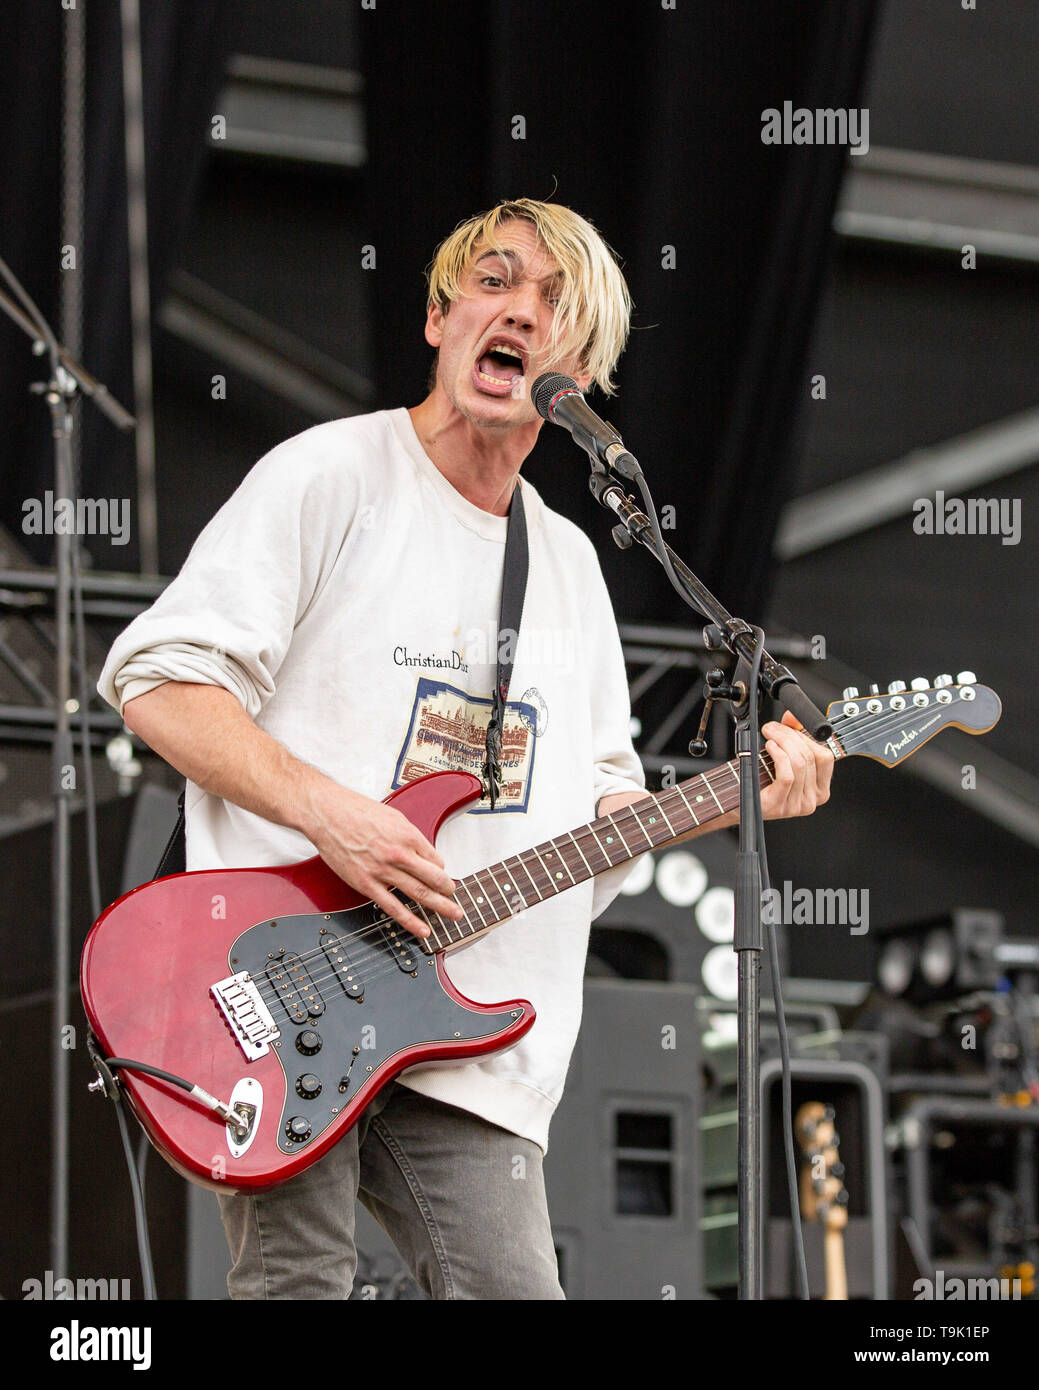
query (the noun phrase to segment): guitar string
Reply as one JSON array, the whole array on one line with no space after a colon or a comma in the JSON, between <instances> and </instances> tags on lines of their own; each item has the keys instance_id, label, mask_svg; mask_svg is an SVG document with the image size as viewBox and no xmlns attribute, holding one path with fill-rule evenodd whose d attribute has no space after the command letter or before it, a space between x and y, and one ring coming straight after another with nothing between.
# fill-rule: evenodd
<instances>
[{"instance_id":1,"label":"guitar string","mask_svg":"<svg viewBox=\"0 0 1039 1390\"><path fill-rule=\"evenodd\" d=\"M878 720L876 715L855 716L837 715L832 722L836 725L850 719L861 725L864 719L870 721L868 737L855 739L851 737L853 730L849 728L847 737L839 739L846 754L854 753L858 747L863 746L873 741L879 733L886 732L885 725L892 727L906 724L905 714L918 712L922 714L925 707L914 706L904 711L898 711L890 712L886 719ZM377 978L381 975L401 968L396 957L392 956L387 959L385 950L376 948L375 950L365 949L349 958L349 970L359 973L367 961L374 960L380 961L382 967L377 970L368 972L365 976L365 981ZM343 944L346 949L355 943L376 935L381 932L383 927L391 923L400 927L395 918L381 917L370 923L361 931L347 934ZM660 807L665 815L668 805L673 809L680 809L678 802L685 800L684 794L678 788L697 782L698 778L693 778L687 783L680 784L664 793L657 793L653 803ZM267 1005L281 1001L281 994L277 986L271 982L265 986L256 981L258 993ZM735 771L730 761L699 775L707 784L713 793L716 789L710 778L719 774L732 776ZM562 836L556 838L561 839L568 833L582 853L581 848L578 842L579 837L583 838L588 848L593 849L592 841L596 838L594 832L588 827L582 827L576 833L564 831ZM342 972L334 967L326 974L316 976L310 975L310 984L316 988L334 981L341 983L340 976ZM324 951L322 947L318 947L293 957L293 964L299 963L305 965L310 961L320 961L324 956ZM639 803L634 803L629 807L621 808L615 815L620 815L628 811L628 822L635 822L633 827L637 829L648 837L648 833L642 826L638 816L634 812L634 806ZM469 925L468 916L465 922L453 923L448 919L443 918L433 912L432 916L436 917L440 926L449 929L452 925L456 925L464 929L464 925ZM523 865L526 872L527 865L523 858L523 853L537 855L536 849L531 849L506 858L516 858ZM479 883L479 874L489 874L492 866L488 867L465 877L471 879L476 879L476 887L483 887ZM492 926L508 920L515 913L509 912L503 917L494 917L492 924L483 924ZM759 749L759 761L772 778L766 760L767 755ZM509 906L503 890L491 874L491 879L503 900ZM644 853L660 846L655 846L651 843L630 858L639 857ZM422 956L429 960L430 956L417 945L413 949L413 954ZM737 808L738 802L738 797L732 805L726 805L720 814L724 814ZM727 800L732 794L733 789L729 787L726 780L726 788L716 788L725 792ZM559 892L570 886L574 886L573 880L554 891L553 896L558 896ZM466 938L462 937L456 942L449 940L446 945L460 945ZM621 838L627 849L627 834L622 833ZM524 901L522 910L538 904L529 904ZM596 872L593 877L599 872L605 872L607 867L616 867L611 864ZM569 870L565 858L561 855L565 867ZM949 710L951 703L941 707ZM488 901L492 914L495 910ZM507 868L505 861L500 861L503 866ZM516 877L510 871L509 878ZM605 852L599 847L600 854ZM441 946L438 950L447 949ZM402 926L399 930L406 931ZM488 890L484 889L485 896ZM530 881L534 883L533 876Z\"/></svg>"}]
</instances>

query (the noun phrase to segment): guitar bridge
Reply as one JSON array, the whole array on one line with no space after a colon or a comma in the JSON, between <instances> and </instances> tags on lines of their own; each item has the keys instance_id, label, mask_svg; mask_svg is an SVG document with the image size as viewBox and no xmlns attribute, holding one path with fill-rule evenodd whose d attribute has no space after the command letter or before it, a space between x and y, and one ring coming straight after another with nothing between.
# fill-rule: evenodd
<instances>
[{"instance_id":1,"label":"guitar bridge","mask_svg":"<svg viewBox=\"0 0 1039 1390\"><path fill-rule=\"evenodd\" d=\"M242 971L210 987L210 992L225 1018L236 1040L250 1062L267 1054L270 1042L280 1037L280 1031L260 995L248 971Z\"/></svg>"}]
</instances>

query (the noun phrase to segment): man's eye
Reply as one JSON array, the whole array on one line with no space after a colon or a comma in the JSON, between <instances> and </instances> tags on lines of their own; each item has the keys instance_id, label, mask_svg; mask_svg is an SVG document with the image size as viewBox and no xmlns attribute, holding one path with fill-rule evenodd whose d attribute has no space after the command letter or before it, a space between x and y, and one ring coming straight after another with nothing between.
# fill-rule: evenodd
<instances>
[{"instance_id":1,"label":"man's eye","mask_svg":"<svg viewBox=\"0 0 1039 1390\"><path fill-rule=\"evenodd\" d=\"M496 287L503 286L504 282L500 277L494 276L486 276L481 278L481 283L485 285L490 284Z\"/></svg>"}]
</instances>

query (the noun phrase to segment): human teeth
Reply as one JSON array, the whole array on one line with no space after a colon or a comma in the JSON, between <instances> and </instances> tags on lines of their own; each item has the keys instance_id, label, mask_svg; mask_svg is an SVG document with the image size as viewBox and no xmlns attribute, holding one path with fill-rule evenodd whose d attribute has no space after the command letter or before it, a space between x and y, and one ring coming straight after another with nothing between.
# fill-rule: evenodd
<instances>
[{"instance_id":1,"label":"human teeth","mask_svg":"<svg viewBox=\"0 0 1039 1390\"><path fill-rule=\"evenodd\" d=\"M522 360L521 354L511 346L503 343L494 343L486 351L495 351L499 353L515 357L519 360Z\"/></svg>"}]
</instances>

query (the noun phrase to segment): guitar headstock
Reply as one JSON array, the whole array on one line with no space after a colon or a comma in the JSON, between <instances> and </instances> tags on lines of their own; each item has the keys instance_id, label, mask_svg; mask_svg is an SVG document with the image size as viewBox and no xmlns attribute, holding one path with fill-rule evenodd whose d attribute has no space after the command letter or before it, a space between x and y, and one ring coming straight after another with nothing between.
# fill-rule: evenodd
<instances>
[{"instance_id":1,"label":"guitar headstock","mask_svg":"<svg viewBox=\"0 0 1039 1390\"><path fill-rule=\"evenodd\" d=\"M844 1168L840 1161L834 1108L821 1102L808 1102L800 1107L795 1118L795 1133L806 1161L801 1173L800 1202L802 1217L807 1220L821 1220L827 1230L843 1230L847 1224L848 1194L843 1184Z\"/></svg>"},{"instance_id":2,"label":"guitar headstock","mask_svg":"<svg viewBox=\"0 0 1039 1390\"><path fill-rule=\"evenodd\" d=\"M978 684L973 672L963 670L954 681L950 675L938 675L932 684L922 677L914 679L908 688L903 681L894 681L883 695L875 685L863 696L854 688L845 689L841 700L829 704L826 714L842 754L867 756L893 767L946 727L956 727L970 734L981 734L992 728L1001 716L1002 706L998 696L988 687Z\"/></svg>"}]
</instances>

